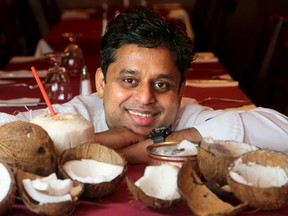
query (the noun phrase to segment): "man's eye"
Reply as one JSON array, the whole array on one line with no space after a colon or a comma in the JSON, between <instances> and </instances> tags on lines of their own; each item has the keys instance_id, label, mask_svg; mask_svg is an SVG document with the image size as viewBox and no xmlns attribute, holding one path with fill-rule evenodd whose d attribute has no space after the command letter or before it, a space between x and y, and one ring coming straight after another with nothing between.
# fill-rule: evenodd
<instances>
[{"instance_id":1,"label":"man's eye","mask_svg":"<svg viewBox=\"0 0 288 216\"><path fill-rule=\"evenodd\" d=\"M133 78L125 78L121 81L123 81L124 85L132 87L136 86L138 84L137 80L136 80Z\"/></svg>"},{"instance_id":2,"label":"man's eye","mask_svg":"<svg viewBox=\"0 0 288 216\"><path fill-rule=\"evenodd\" d=\"M154 85L156 90L161 91L165 91L169 89L169 84L162 82L156 82Z\"/></svg>"},{"instance_id":3,"label":"man's eye","mask_svg":"<svg viewBox=\"0 0 288 216\"><path fill-rule=\"evenodd\" d=\"M124 79L124 82L130 83L134 83L135 81L135 80L131 78L128 78Z\"/></svg>"}]
</instances>

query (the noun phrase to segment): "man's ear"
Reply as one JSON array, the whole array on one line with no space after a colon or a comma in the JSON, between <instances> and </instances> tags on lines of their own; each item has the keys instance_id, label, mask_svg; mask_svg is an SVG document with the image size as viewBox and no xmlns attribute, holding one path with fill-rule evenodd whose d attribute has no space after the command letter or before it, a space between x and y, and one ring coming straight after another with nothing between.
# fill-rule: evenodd
<instances>
[{"instance_id":1,"label":"man's ear","mask_svg":"<svg viewBox=\"0 0 288 216\"><path fill-rule=\"evenodd\" d=\"M100 98L103 98L105 86L105 82L104 75L101 68L100 67L96 70L95 79L97 93Z\"/></svg>"}]
</instances>

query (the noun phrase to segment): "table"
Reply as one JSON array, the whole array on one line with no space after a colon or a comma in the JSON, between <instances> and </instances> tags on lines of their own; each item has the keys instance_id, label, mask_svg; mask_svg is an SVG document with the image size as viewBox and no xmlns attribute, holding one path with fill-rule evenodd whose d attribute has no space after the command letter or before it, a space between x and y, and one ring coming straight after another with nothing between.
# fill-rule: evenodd
<instances>
[{"instance_id":1,"label":"table","mask_svg":"<svg viewBox=\"0 0 288 216\"><path fill-rule=\"evenodd\" d=\"M161 216L165 215L174 216L188 216L193 214L184 202L181 202L179 206L166 209L152 209L145 206L138 201L133 200L131 195L127 188L126 183L124 179L120 186L113 192L105 197L104 197L99 200L80 200L79 204L72 215L75 216L92 216L96 215L115 216L115 215L122 216L137 216L141 215L150 216ZM288 207L282 209L273 211L245 212L240 215L255 216L262 216L287 215L288 211ZM146 165L134 165L128 167L128 171L127 176L135 180L142 176ZM21 204L15 204L10 215L17 216L24 215L28 216L32 216L36 215L29 210Z\"/></svg>"},{"instance_id":2,"label":"table","mask_svg":"<svg viewBox=\"0 0 288 216\"><path fill-rule=\"evenodd\" d=\"M188 215L193 215L184 202L180 204L180 206L167 209L154 210L147 207L137 201L133 201L132 196L128 190L124 179L120 186L111 194L99 200L81 200L74 213L73 214L74 216L81 215L93 215L97 214L102 215L115 215L115 211L119 215L143 215L147 216L168 215L179 215L183 216ZM205 88L193 87L186 87L184 94L186 96L198 99L210 96L239 99L249 99L241 90L238 86L234 87ZM223 67L219 62L215 62L211 63L192 63L192 70L186 75L190 79L207 79L216 76L222 75L227 73ZM5 98L6 99L20 96L41 97L40 89L32 90L18 87L16 92L16 88L2 88L0 96L1 99ZM24 67L28 70L33 65L37 68L42 69L48 66L47 62L39 61L33 61L35 62L23 63L10 63L4 68L7 70L19 69ZM137 165L129 166L127 176L135 180L142 176L146 165ZM18 203L13 206L11 215L35 215L22 204ZM260 212L249 213L249 216L253 216L286 215L288 212L288 207L280 210L268 212L264 211ZM231 107L239 106L242 104L236 103L215 102L211 101L206 104L216 109L221 109ZM86 57L86 62L90 72L93 73L99 65L99 57L97 61L97 56ZM23 111L26 109L20 107L14 108L8 107L10 108L0 108L0 112L14 113L16 111ZM72 78L74 94L77 94L79 86L77 78ZM20 82L35 83L34 78L24 80L20 79L13 81ZM3 92L7 92L4 95Z\"/></svg>"},{"instance_id":3,"label":"table","mask_svg":"<svg viewBox=\"0 0 288 216\"><path fill-rule=\"evenodd\" d=\"M87 200L81 199L75 211L72 215L76 216L80 215L91 216L97 214L110 216L119 215L143 215L148 216L167 215L184 216L193 214L183 201L178 207L166 209L150 209L139 202L132 199L132 196L128 190L124 179L118 188L112 193L98 200ZM203 88L195 87L185 87L184 96L191 97L199 100L208 97L217 97L250 100L237 85L233 87ZM209 63L193 63L190 70L187 75L188 79L210 79L227 73L225 69L219 62L211 62ZM53 43L55 47L60 46L56 49L63 49L63 42L56 42L59 40L66 40L59 35L64 32L73 30L68 28L76 23L79 28L86 29L88 24L92 26L97 26L98 20L73 20L60 22L51 33L46 36L47 40L55 36L55 43ZM33 97L41 97L40 89L32 90L21 87L16 88L0 88L0 99L7 99L26 96ZM98 53L89 53L89 49L84 48L84 53L86 52L85 58L88 69L91 74L92 83L94 83L94 73L99 65L99 57ZM33 64L38 70L48 68L47 62L39 61L22 63L9 63L3 70L29 69ZM142 176L146 165L142 164L140 165L130 165L128 168L127 176L135 180ZM267 211L243 213L242 215L257 216L288 215L288 207L275 211ZM36 215L20 203L16 203L13 207L10 215L16 216L25 215L31 216ZM204 104L216 109L221 109L235 107L244 105L240 103L211 101ZM13 107L5 108L1 107L0 112L14 113L18 111L25 111L25 107ZM72 78L73 92L74 95L78 94L80 82L78 78ZM12 81L19 82L26 82L30 84L35 84L35 80L33 78L29 79L16 79ZM79 40L80 46L85 47L85 44L88 44L92 47L89 41L89 37L82 37L83 43ZM45 106L29 107L32 108L42 108ZM93 37L99 33L95 30ZM93 49L100 44L95 43ZM93 84L93 89L95 92L95 87ZM69 24L64 28L65 24ZM85 22L87 25L82 23ZM55 35L53 36L53 31Z\"/></svg>"}]
</instances>

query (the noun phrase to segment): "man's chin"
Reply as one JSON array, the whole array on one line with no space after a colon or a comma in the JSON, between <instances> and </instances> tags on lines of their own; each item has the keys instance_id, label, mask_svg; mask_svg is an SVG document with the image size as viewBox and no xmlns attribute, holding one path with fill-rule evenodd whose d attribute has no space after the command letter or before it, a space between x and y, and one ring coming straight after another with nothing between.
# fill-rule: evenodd
<instances>
[{"instance_id":1,"label":"man's chin","mask_svg":"<svg viewBox=\"0 0 288 216\"><path fill-rule=\"evenodd\" d=\"M146 129L140 128L141 129L137 128L130 128L132 131L140 136L141 136L146 139L149 138L150 132L152 129L148 128L150 129L144 128Z\"/></svg>"}]
</instances>

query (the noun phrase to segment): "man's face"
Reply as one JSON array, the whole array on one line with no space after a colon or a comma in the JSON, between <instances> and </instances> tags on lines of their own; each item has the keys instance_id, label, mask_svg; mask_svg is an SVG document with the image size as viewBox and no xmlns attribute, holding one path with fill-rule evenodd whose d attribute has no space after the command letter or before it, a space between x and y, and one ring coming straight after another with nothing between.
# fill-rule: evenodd
<instances>
[{"instance_id":1,"label":"man's face","mask_svg":"<svg viewBox=\"0 0 288 216\"><path fill-rule=\"evenodd\" d=\"M106 122L109 128L124 126L141 135L148 136L151 130L158 127L169 126L174 120L179 107L183 88L180 84L181 77L172 55L168 49L159 47L155 48L147 48L139 47L136 45L132 44L123 46L116 51L116 60L108 67L105 84L101 69L98 69L96 75L96 85L99 96L103 98L104 102Z\"/></svg>"}]
</instances>

